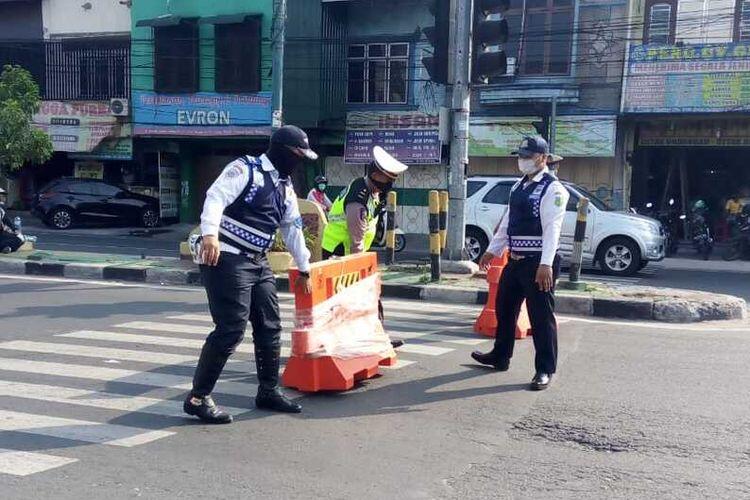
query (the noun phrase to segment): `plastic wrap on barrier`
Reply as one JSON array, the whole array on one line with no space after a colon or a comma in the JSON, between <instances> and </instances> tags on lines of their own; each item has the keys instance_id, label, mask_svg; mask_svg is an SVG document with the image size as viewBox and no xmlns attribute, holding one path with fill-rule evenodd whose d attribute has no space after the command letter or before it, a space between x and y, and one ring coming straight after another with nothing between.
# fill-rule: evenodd
<instances>
[{"instance_id":1,"label":"plastic wrap on barrier","mask_svg":"<svg viewBox=\"0 0 750 500\"><path fill-rule=\"evenodd\" d=\"M381 282L380 275L376 273L345 288L330 298L310 309L296 311L295 328L292 333L292 356L309 357L329 356L346 359L363 356L378 355L384 357L391 357L395 356L388 337L378 317L378 304Z\"/></svg>"}]
</instances>

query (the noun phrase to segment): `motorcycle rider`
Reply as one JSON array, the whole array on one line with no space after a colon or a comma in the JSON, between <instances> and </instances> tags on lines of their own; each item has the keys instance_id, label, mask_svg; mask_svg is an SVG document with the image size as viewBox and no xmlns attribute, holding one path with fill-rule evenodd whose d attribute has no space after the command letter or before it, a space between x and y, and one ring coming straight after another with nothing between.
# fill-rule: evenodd
<instances>
[{"instance_id":1,"label":"motorcycle rider","mask_svg":"<svg viewBox=\"0 0 750 500\"><path fill-rule=\"evenodd\" d=\"M328 182L326 176L320 175L314 179L315 186L310 191L306 200L314 202L321 206L326 212L330 211L332 204L331 200L328 197L325 192L327 188Z\"/></svg>"},{"instance_id":2,"label":"motorcycle rider","mask_svg":"<svg viewBox=\"0 0 750 500\"><path fill-rule=\"evenodd\" d=\"M2 188L0 188L0 253L9 253L17 251L23 243L23 239L19 238L14 222L10 218L6 210L7 196L7 192Z\"/></svg>"}]
</instances>

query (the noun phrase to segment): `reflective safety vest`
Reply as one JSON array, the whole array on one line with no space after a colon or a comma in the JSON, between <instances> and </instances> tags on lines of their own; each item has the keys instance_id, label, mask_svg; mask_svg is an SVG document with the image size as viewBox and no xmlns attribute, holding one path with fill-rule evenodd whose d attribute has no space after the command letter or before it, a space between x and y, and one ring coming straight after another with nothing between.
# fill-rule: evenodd
<instances>
[{"instance_id":1,"label":"reflective safety vest","mask_svg":"<svg viewBox=\"0 0 750 500\"><path fill-rule=\"evenodd\" d=\"M333 253L339 245L343 245L345 255L351 254L351 236L349 232L345 208L345 201L353 185L358 180L355 180L344 190L340 193L333 203L328 215L329 221L325 228L322 241L322 248L327 251ZM366 217L367 229L364 235L364 250L368 251L372 244L376 235L377 221L375 214L376 205L374 197L370 195L366 203L367 212Z\"/></svg>"}]
</instances>

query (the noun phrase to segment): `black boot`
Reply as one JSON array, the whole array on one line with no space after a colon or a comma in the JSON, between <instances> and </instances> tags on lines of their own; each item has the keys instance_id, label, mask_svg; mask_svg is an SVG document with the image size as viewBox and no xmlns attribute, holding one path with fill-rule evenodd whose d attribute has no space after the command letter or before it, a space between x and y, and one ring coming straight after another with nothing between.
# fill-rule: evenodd
<instances>
[{"instance_id":1,"label":"black boot","mask_svg":"<svg viewBox=\"0 0 750 500\"><path fill-rule=\"evenodd\" d=\"M279 412L290 413L300 413L302 409L301 405L295 403L289 399L283 394L278 386L280 361L280 347L272 347L263 349L255 348L255 354L256 366L259 383L258 392L255 401L257 409L266 409Z\"/></svg>"},{"instance_id":2,"label":"black boot","mask_svg":"<svg viewBox=\"0 0 750 500\"><path fill-rule=\"evenodd\" d=\"M192 394L198 397L202 397L210 395L213 391L217 381L227 361L229 356L217 351L212 345L206 342L203 347L201 353L194 375Z\"/></svg>"},{"instance_id":3,"label":"black boot","mask_svg":"<svg viewBox=\"0 0 750 500\"><path fill-rule=\"evenodd\" d=\"M196 416L201 420L210 424L228 424L233 421L233 417L229 414L223 411L216 405L211 396L199 397L189 394L186 399L183 406L184 412L189 415Z\"/></svg>"},{"instance_id":4,"label":"black boot","mask_svg":"<svg viewBox=\"0 0 750 500\"><path fill-rule=\"evenodd\" d=\"M498 371L507 371L509 367L510 360L506 358L500 358L495 354L494 349L487 353L482 353L478 351L475 351L470 354L472 358L479 363L486 365L492 366Z\"/></svg>"}]
</instances>

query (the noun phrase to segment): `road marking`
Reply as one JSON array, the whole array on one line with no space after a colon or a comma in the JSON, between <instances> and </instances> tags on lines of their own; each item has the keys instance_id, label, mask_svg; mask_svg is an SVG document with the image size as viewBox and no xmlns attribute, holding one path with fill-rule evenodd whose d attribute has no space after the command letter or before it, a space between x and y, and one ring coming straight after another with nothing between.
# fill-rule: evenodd
<instances>
[{"instance_id":1,"label":"road marking","mask_svg":"<svg viewBox=\"0 0 750 500\"><path fill-rule=\"evenodd\" d=\"M74 419L55 417L4 410L0 410L0 430L29 433L79 441L116 446L130 447L154 441L175 434L171 431L153 430Z\"/></svg>"},{"instance_id":2,"label":"road marking","mask_svg":"<svg viewBox=\"0 0 750 500\"><path fill-rule=\"evenodd\" d=\"M120 349L98 347L86 345L51 343L18 340L0 343L0 349L6 349L30 352L67 355L119 360L134 361L164 365L170 365L196 362L196 357L192 356L166 353L161 352L139 351Z\"/></svg>"},{"instance_id":3,"label":"road marking","mask_svg":"<svg viewBox=\"0 0 750 500\"><path fill-rule=\"evenodd\" d=\"M596 324L608 324L620 326L670 330L702 332L707 331L734 332L746 332L750 331L750 325L743 327L732 327L709 323L679 324L669 324L654 322L646 322L624 321L604 319L594 319L575 317L566 317L565 319L570 322L578 322Z\"/></svg>"},{"instance_id":4,"label":"road marking","mask_svg":"<svg viewBox=\"0 0 750 500\"><path fill-rule=\"evenodd\" d=\"M210 329L200 326L196 326L185 324L180 324L144 321L134 321L115 325L113 326L116 328L123 328L162 332L176 333L195 334L206 336L210 333Z\"/></svg>"},{"instance_id":5,"label":"road marking","mask_svg":"<svg viewBox=\"0 0 750 500\"><path fill-rule=\"evenodd\" d=\"M198 349L203 348L204 340L157 336L153 335L143 335L105 331L83 330L57 335L57 337L72 338L141 344ZM242 344L236 348L236 352L243 353L254 353L253 345Z\"/></svg>"},{"instance_id":6,"label":"road marking","mask_svg":"<svg viewBox=\"0 0 750 500\"><path fill-rule=\"evenodd\" d=\"M85 406L127 412L137 412L169 417L184 416L183 409L183 401L167 400L140 396L119 394L56 386L7 381L0 381L0 396L7 397L14 397ZM248 407L244 409L228 407L223 408L234 415L251 411Z\"/></svg>"},{"instance_id":7,"label":"road marking","mask_svg":"<svg viewBox=\"0 0 750 500\"><path fill-rule=\"evenodd\" d=\"M4 449L0 448L0 473L18 476L27 476L77 462L77 459L32 452L19 451Z\"/></svg>"},{"instance_id":8,"label":"road marking","mask_svg":"<svg viewBox=\"0 0 750 500\"><path fill-rule=\"evenodd\" d=\"M449 339L441 340L441 342L445 342L459 345L474 346L482 344L493 339L484 337L486 338Z\"/></svg>"},{"instance_id":9,"label":"road marking","mask_svg":"<svg viewBox=\"0 0 750 500\"><path fill-rule=\"evenodd\" d=\"M403 352L408 353L425 355L432 356L438 356L455 350L451 348L446 348L422 344L415 344L407 343L402 346L398 348L398 352Z\"/></svg>"},{"instance_id":10,"label":"road marking","mask_svg":"<svg viewBox=\"0 0 750 500\"><path fill-rule=\"evenodd\" d=\"M6 371L78 378L113 383L140 385L188 390L192 388L192 377L150 372L136 371L117 368L110 368L82 365L2 358L0 365L0 371ZM215 392L246 397L252 394L255 385L251 384L220 379Z\"/></svg>"},{"instance_id":11,"label":"road marking","mask_svg":"<svg viewBox=\"0 0 750 500\"><path fill-rule=\"evenodd\" d=\"M385 369L389 370L393 370L400 369L405 367L416 363L415 361L405 360L398 358L397 359L396 364L391 366L381 366L379 367Z\"/></svg>"}]
</instances>

